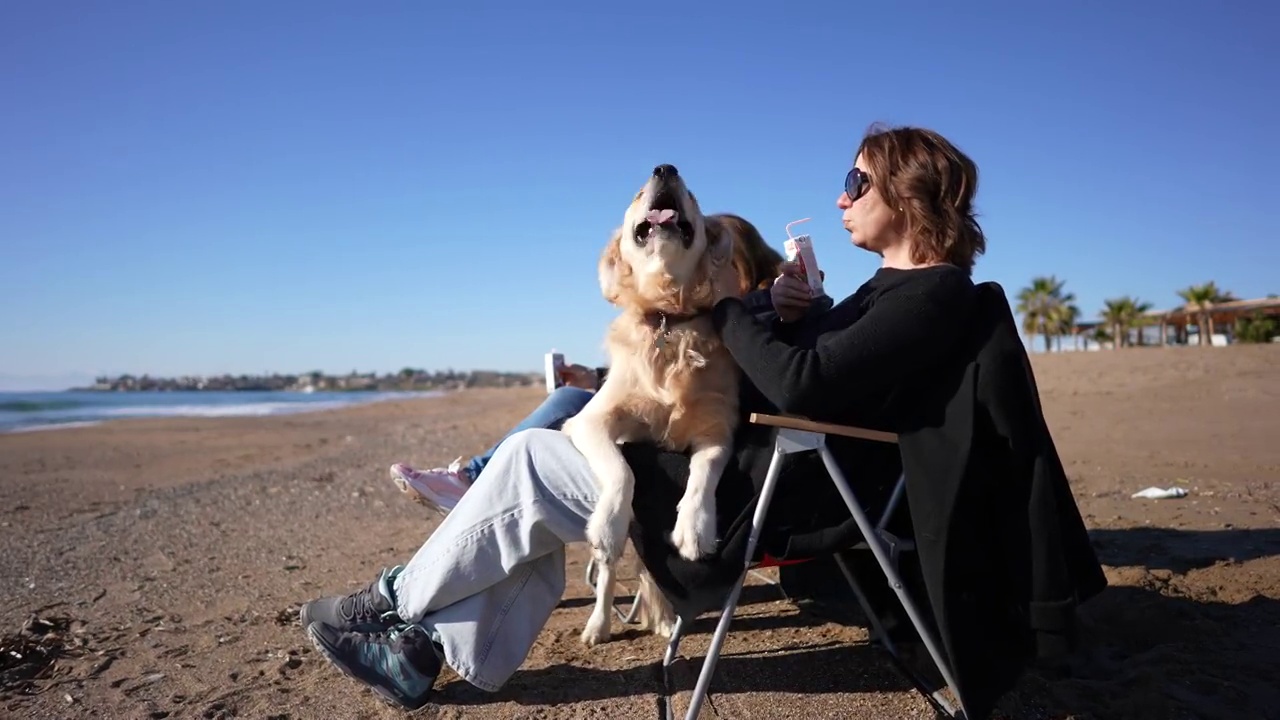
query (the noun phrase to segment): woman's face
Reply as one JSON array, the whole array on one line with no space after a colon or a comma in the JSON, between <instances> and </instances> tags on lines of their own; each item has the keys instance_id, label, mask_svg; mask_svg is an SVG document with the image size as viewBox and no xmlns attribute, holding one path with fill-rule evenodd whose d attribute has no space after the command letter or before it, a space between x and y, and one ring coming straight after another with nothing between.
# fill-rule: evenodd
<instances>
[{"instance_id":1,"label":"woman's face","mask_svg":"<svg viewBox=\"0 0 1280 720\"><path fill-rule=\"evenodd\" d=\"M847 189L841 192L837 200L837 207L841 209L844 228L848 231L855 246L879 254L900 241L901 235L896 222L896 214L886 203L877 186L877 178L871 177L863 157L860 153L855 160L855 170L861 171L860 179L856 177Z\"/></svg>"}]
</instances>

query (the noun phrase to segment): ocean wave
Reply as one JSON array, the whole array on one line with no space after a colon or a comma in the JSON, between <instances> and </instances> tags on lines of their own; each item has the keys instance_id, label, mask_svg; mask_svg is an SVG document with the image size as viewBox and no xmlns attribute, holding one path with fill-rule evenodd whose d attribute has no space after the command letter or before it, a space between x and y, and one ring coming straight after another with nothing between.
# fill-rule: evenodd
<instances>
[{"instance_id":1,"label":"ocean wave","mask_svg":"<svg viewBox=\"0 0 1280 720\"><path fill-rule=\"evenodd\" d=\"M112 418L129 417L229 417L262 416L308 411L328 410L358 404L352 401L319 401L315 402L267 402L236 404L206 405L189 404L183 405L152 405L112 407L99 409L94 414Z\"/></svg>"},{"instance_id":2,"label":"ocean wave","mask_svg":"<svg viewBox=\"0 0 1280 720\"><path fill-rule=\"evenodd\" d=\"M72 422L38 424L22 426L9 429L0 429L0 432L23 433L83 427L88 427L98 425L102 421L71 421Z\"/></svg>"},{"instance_id":3,"label":"ocean wave","mask_svg":"<svg viewBox=\"0 0 1280 720\"><path fill-rule=\"evenodd\" d=\"M37 429L56 429L127 418L175 418L182 417L207 418L256 417L314 412L392 400L440 396L442 391L391 391L374 393L328 393L324 395L293 393L230 393L214 392L202 397L197 393L186 393L179 397L169 393L105 394L101 397L57 398L12 397L0 400L0 433Z\"/></svg>"},{"instance_id":4,"label":"ocean wave","mask_svg":"<svg viewBox=\"0 0 1280 720\"><path fill-rule=\"evenodd\" d=\"M0 401L0 411L18 413L32 413L67 410L84 407L85 403L75 400L42 400L38 401L26 400L16 400L12 401Z\"/></svg>"}]
</instances>

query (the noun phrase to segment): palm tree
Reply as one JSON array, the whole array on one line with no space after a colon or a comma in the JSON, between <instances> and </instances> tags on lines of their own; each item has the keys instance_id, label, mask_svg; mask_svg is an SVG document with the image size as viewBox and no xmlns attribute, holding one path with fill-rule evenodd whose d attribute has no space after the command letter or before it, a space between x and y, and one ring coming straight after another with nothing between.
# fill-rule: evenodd
<instances>
[{"instance_id":1,"label":"palm tree","mask_svg":"<svg viewBox=\"0 0 1280 720\"><path fill-rule=\"evenodd\" d=\"M1234 300L1234 296L1228 291L1219 291L1214 281L1210 281L1202 285L1193 285L1177 292L1184 302L1184 306L1187 311L1195 314L1200 346L1212 344L1212 337L1214 333L1213 321L1211 311L1214 305Z\"/></svg>"},{"instance_id":2,"label":"palm tree","mask_svg":"<svg viewBox=\"0 0 1280 720\"><path fill-rule=\"evenodd\" d=\"M1153 308L1152 303L1141 301L1135 298L1131 298L1132 306L1131 327L1136 330L1136 344L1140 346L1145 345L1144 333L1144 329L1157 321L1146 314Z\"/></svg>"},{"instance_id":3,"label":"palm tree","mask_svg":"<svg viewBox=\"0 0 1280 720\"><path fill-rule=\"evenodd\" d=\"M1141 328L1149 323L1144 314L1152 308L1151 303L1140 301L1128 295L1118 298L1104 300L1104 307L1100 315L1110 328L1110 334L1113 340L1113 349L1117 349L1126 345L1129 331L1134 328L1139 328L1139 344L1141 344Z\"/></svg>"},{"instance_id":4,"label":"palm tree","mask_svg":"<svg viewBox=\"0 0 1280 720\"><path fill-rule=\"evenodd\" d=\"M1065 283L1054 276L1045 277L1041 276L1032 279L1031 285L1019 291L1017 311L1023 315L1022 328L1029 338L1039 334L1043 336L1046 352L1051 350L1051 338L1061 333L1062 307L1074 301L1074 295L1062 292Z\"/></svg>"},{"instance_id":5,"label":"palm tree","mask_svg":"<svg viewBox=\"0 0 1280 720\"><path fill-rule=\"evenodd\" d=\"M1127 325L1128 311L1126 298L1104 299L1104 308L1099 315L1108 327L1113 349L1118 349L1124 345L1124 341L1127 336Z\"/></svg>"},{"instance_id":6,"label":"palm tree","mask_svg":"<svg viewBox=\"0 0 1280 720\"><path fill-rule=\"evenodd\" d=\"M1056 343L1058 352L1062 350L1062 336L1073 335L1075 326L1081 315L1080 308L1071 302L1074 298L1072 294L1067 294L1052 314L1050 318L1050 326L1054 331L1057 338Z\"/></svg>"}]
</instances>

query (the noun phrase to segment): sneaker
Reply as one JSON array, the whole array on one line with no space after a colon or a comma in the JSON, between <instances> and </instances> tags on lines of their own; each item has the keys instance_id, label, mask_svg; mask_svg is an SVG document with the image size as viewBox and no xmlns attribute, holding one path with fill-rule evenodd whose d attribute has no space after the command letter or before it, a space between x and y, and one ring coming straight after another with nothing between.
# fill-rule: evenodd
<instances>
[{"instance_id":1,"label":"sneaker","mask_svg":"<svg viewBox=\"0 0 1280 720\"><path fill-rule=\"evenodd\" d=\"M321 622L313 622L306 628L312 643L328 661L348 676L365 684L385 701L408 710L417 710L426 705L432 693L434 683L443 665L442 652L421 626L403 624L386 631L374 633L345 632Z\"/></svg>"},{"instance_id":2,"label":"sneaker","mask_svg":"<svg viewBox=\"0 0 1280 720\"><path fill-rule=\"evenodd\" d=\"M420 471L401 463L393 464L390 469L391 478L401 491L420 503L432 506L446 513L454 508L470 486L470 479L466 470L462 466L462 458L458 458L446 468L436 468L425 471Z\"/></svg>"},{"instance_id":3,"label":"sneaker","mask_svg":"<svg viewBox=\"0 0 1280 720\"><path fill-rule=\"evenodd\" d=\"M377 579L364 588L349 595L323 598L307 603L300 608L299 615L302 626L308 627L317 622L342 632L383 632L403 622L398 616L393 594L394 580L402 569L401 565L382 571Z\"/></svg>"}]
</instances>

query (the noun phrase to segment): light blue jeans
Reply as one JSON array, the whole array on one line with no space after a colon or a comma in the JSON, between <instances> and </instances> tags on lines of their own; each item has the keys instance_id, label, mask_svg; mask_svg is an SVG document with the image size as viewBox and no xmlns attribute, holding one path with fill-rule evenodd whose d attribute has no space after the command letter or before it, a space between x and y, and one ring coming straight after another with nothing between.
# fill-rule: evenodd
<instances>
[{"instance_id":1,"label":"light blue jeans","mask_svg":"<svg viewBox=\"0 0 1280 720\"><path fill-rule=\"evenodd\" d=\"M592 391L570 386L563 386L552 391L541 404L502 438L483 454L471 458L466 467L472 480L479 477L501 444L516 433L526 429L539 428L558 430L566 420L578 414L594 395Z\"/></svg>"},{"instance_id":2,"label":"light blue jeans","mask_svg":"<svg viewBox=\"0 0 1280 720\"><path fill-rule=\"evenodd\" d=\"M517 431L499 446L482 474L491 478L476 481L398 575L393 587L398 613L404 621L423 625L443 648L446 663L468 682L487 691L497 691L520 666L565 591L565 544L585 541L585 527L598 498L597 484L586 460L562 432L539 428Z\"/></svg>"}]
</instances>

